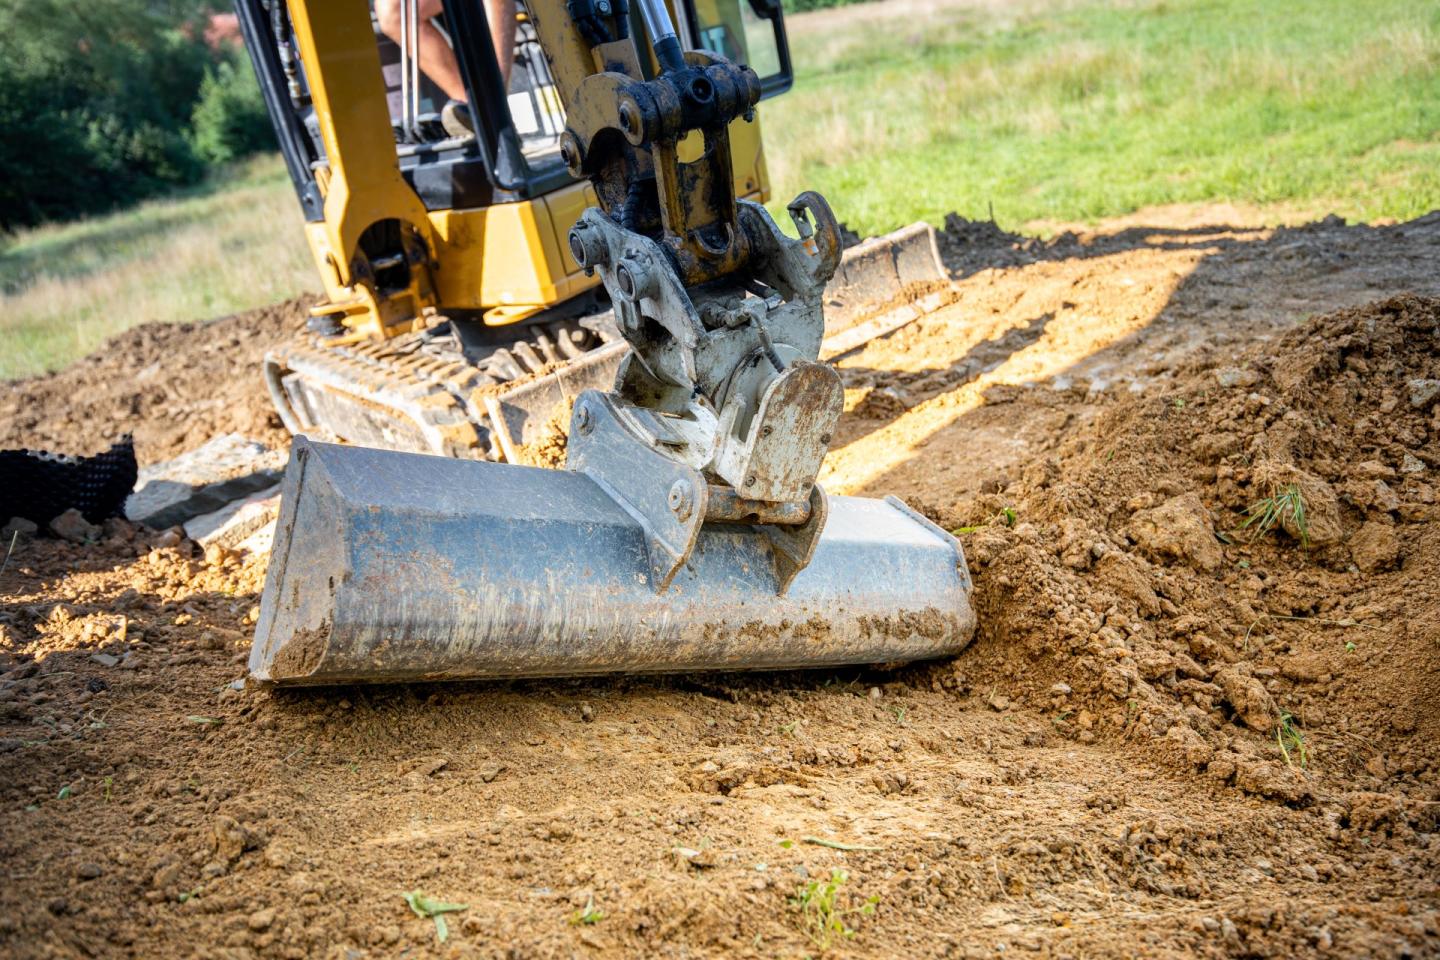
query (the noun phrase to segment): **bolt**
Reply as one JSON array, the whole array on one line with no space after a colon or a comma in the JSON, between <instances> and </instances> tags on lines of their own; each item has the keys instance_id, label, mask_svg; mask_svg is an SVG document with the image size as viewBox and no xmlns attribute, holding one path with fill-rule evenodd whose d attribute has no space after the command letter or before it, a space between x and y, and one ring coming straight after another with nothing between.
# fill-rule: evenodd
<instances>
[{"instance_id":1,"label":"bolt","mask_svg":"<svg viewBox=\"0 0 1440 960\"><path fill-rule=\"evenodd\" d=\"M756 483L757 477L753 473L746 478L744 486L749 487L753 487Z\"/></svg>"},{"instance_id":2,"label":"bolt","mask_svg":"<svg viewBox=\"0 0 1440 960\"><path fill-rule=\"evenodd\" d=\"M832 436L830 433L822 433L819 439L822 444L828 444L831 442Z\"/></svg>"},{"instance_id":3,"label":"bolt","mask_svg":"<svg viewBox=\"0 0 1440 960\"><path fill-rule=\"evenodd\" d=\"M597 11L602 15L606 16L610 15L612 8L609 0L597 0L596 7Z\"/></svg>"},{"instance_id":4,"label":"bolt","mask_svg":"<svg viewBox=\"0 0 1440 960\"><path fill-rule=\"evenodd\" d=\"M623 103L619 110L619 118L622 129L628 134L633 135L637 132L638 126L638 119L632 106L628 103Z\"/></svg>"},{"instance_id":5,"label":"bolt","mask_svg":"<svg viewBox=\"0 0 1440 960\"><path fill-rule=\"evenodd\" d=\"M670 508L681 522L688 519L692 511L692 501L690 485L688 481L682 478L675 481L668 492L668 503Z\"/></svg>"},{"instance_id":6,"label":"bolt","mask_svg":"<svg viewBox=\"0 0 1440 960\"><path fill-rule=\"evenodd\" d=\"M576 411L576 425L579 431L583 435L588 435L593 430L593 422L590 410L587 405L580 405Z\"/></svg>"},{"instance_id":7,"label":"bolt","mask_svg":"<svg viewBox=\"0 0 1440 960\"><path fill-rule=\"evenodd\" d=\"M769 437L773 432L773 426L766 425L761 428L761 437Z\"/></svg>"}]
</instances>

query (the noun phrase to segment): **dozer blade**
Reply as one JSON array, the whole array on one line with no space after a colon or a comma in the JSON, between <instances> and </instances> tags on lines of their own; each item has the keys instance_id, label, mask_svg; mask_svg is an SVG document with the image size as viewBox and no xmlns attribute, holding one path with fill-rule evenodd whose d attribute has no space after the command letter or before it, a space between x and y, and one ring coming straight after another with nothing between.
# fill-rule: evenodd
<instances>
[{"instance_id":1,"label":"dozer blade","mask_svg":"<svg viewBox=\"0 0 1440 960\"><path fill-rule=\"evenodd\" d=\"M825 337L821 351L822 358L833 358L855 349L874 338L883 336L954 300L955 290L939 254L936 232L929 223L918 221L881 236L873 237L845 250L837 270L825 288Z\"/></svg>"},{"instance_id":2,"label":"dozer blade","mask_svg":"<svg viewBox=\"0 0 1440 960\"><path fill-rule=\"evenodd\" d=\"M975 624L964 557L956 540L897 500L830 497L828 519L813 557L782 596L765 536L757 527L722 522L702 528L696 550L665 591L657 593L651 583L644 528L593 480L581 473L315 443L297 437L284 481L282 506L249 669L256 678L284 685L803 667L910 661L956 654L969 643Z\"/></svg>"}]
</instances>

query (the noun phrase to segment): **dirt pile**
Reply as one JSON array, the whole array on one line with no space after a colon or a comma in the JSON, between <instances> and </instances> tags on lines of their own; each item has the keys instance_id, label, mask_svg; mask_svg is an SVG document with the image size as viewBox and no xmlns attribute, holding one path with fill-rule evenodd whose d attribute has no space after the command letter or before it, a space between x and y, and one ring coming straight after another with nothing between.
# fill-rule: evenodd
<instances>
[{"instance_id":1,"label":"dirt pile","mask_svg":"<svg viewBox=\"0 0 1440 960\"><path fill-rule=\"evenodd\" d=\"M973 527L965 538L976 580L981 639L955 669L970 688L993 684L1049 714L1058 733L1081 741L1116 738L1150 744L1154 752L1224 783L1301 804L1342 794L1340 812L1369 803L1363 791L1390 790L1406 798L1393 814L1399 828L1435 830L1440 764L1440 693L1431 681L1440 673L1440 510L1436 487L1440 410L1429 385L1440 379L1440 299L1398 297L1312 320L1221 367L1212 359L1180 369L1162 392L1121 398L1002 488L936 513L949 527Z\"/></svg>"},{"instance_id":2,"label":"dirt pile","mask_svg":"<svg viewBox=\"0 0 1440 960\"><path fill-rule=\"evenodd\" d=\"M827 955L992 957L995 943L1040 954L1253 956L1414 954L1440 943L1434 858L1401 801L1386 793L1353 794L1342 809L1253 802L1207 778L1166 773L1114 744L1069 742L1044 716L1010 708L1000 695L957 697L944 681L970 662L887 674L791 674L329 690L279 694L239 686L265 563L111 521L98 547L36 541L9 575L0 666L0 753L10 773L0 785L0 854L25 875L0 891L0 949L13 956L457 957L698 955L760 957L814 955L819 949L798 900L840 875L833 905L851 935L832 934ZM406 907L401 894L417 889L467 908L450 916L447 943Z\"/></svg>"},{"instance_id":3,"label":"dirt pile","mask_svg":"<svg viewBox=\"0 0 1440 960\"><path fill-rule=\"evenodd\" d=\"M305 323L310 300L301 299L209 321L177 324L155 323L140 326L114 337L93 354L60 372L0 385L0 448L28 447L73 455L96 454L124 433L133 434L141 465L167 460L224 433L239 433L273 446L288 445L288 437L270 405L261 374L264 352Z\"/></svg>"}]
</instances>

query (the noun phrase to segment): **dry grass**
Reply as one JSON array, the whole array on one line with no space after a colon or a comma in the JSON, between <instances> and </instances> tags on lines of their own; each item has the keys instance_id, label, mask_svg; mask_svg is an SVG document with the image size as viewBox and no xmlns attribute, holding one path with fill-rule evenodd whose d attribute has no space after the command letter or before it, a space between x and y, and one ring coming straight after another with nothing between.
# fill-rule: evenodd
<instances>
[{"instance_id":1,"label":"dry grass","mask_svg":"<svg viewBox=\"0 0 1440 960\"><path fill-rule=\"evenodd\" d=\"M143 322L203 319L273 302L316 287L315 270L304 241L298 206L278 159L269 157L238 170L231 181L191 195L149 203L109 216L27 232L0 251L0 333L7 348L0 352L0 379L16 378L58 368L99 347L110 336Z\"/></svg>"},{"instance_id":2,"label":"dry grass","mask_svg":"<svg viewBox=\"0 0 1440 960\"><path fill-rule=\"evenodd\" d=\"M798 73L794 90L762 108L774 207L782 223L784 202L806 188L820 190L851 228L874 234L920 218L938 222L951 209L975 218L994 214L1004 226L1088 223L1162 205L1228 203L1269 212L1277 222L1334 211L1351 218L1414 217L1440 205L1440 9L1430 0L1319 0L1297 5L1271 0L886 0L793 16L787 20ZM283 299L318 286L300 226L300 212L278 158L243 167L226 185L91 221L29 232L0 247L0 379L24 376L66 364L137 322L202 319Z\"/></svg>"}]
</instances>

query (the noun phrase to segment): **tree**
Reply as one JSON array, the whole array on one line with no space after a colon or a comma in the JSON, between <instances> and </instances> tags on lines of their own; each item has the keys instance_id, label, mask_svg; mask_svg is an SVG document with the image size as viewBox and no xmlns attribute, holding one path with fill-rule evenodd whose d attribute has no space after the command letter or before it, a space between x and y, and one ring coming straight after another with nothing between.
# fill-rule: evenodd
<instances>
[{"instance_id":1,"label":"tree","mask_svg":"<svg viewBox=\"0 0 1440 960\"><path fill-rule=\"evenodd\" d=\"M174 185L195 182L205 170L189 134L192 113L206 70L216 59L203 42L203 27L211 7L203 0L0 0L0 128L0 230L112 208Z\"/></svg>"}]
</instances>

